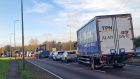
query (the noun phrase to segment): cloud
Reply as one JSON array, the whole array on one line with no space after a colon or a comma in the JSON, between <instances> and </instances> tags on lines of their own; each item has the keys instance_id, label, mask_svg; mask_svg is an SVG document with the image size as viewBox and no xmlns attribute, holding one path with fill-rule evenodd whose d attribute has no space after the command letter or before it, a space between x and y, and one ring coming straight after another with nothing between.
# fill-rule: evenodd
<instances>
[{"instance_id":1,"label":"cloud","mask_svg":"<svg viewBox=\"0 0 140 79\"><path fill-rule=\"evenodd\" d=\"M54 37L52 38L55 40L58 42L65 42L70 41L70 29L68 28L69 29L63 32L58 32L57 34L53 34ZM76 33L72 28L71 33L71 40L74 41L76 40L76 35L75 37ZM57 37L56 38L56 36L57 36ZM57 39L58 40L56 40L56 39Z\"/></svg>"},{"instance_id":2,"label":"cloud","mask_svg":"<svg viewBox=\"0 0 140 79\"><path fill-rule=\"evenodd\" d=\"M55 22L57 25L62 24L64 24L65 21L65 27L68 24L72 24L70 25L75 26L75 23L77 23L76 26L78 26L78 27L83 25L88 21L94 17L98 15L107 15L111 14L128 13L134 13L134 11L130 9L132 8L129 6L135 5L133 4L137 4L134 2L139 0L135 0L131 1L134 3L129 3L127 1L129 0L121 1L123 0L109 0L105 1L101 0L75 0L77 1L73 0L54 0L54 3L64 8L66 10L62 10L57 13L57 14L52 16L50 21ZM125 4L126 2L127 2L127 4ZM139 13L138 11L137 15ZM45 19L44 21L46 21ZM60 25L62 26L64 25ZM138 8L138 5L137 6Z\"/></svg>"},{"instance_id":3,"label":"cloud","mask_svg":"<svg viewBox=\"0 0 140 79\"><path fill-rule=\"evenodd\" d=\"M30 13L42 13L40 14L45 13L53 6L49 4L44 2L38 2L34 0L33 1L34 5L33 6L30 10L27 11Z\"/></svg>"},{"instance_id":4,"label":"cloud","mask_svg":"<svg viewBox=\"0 0 140 79\"><path fill-rule=\"evenodd\" d=\"M72 23L75 22L75 21L79 23L78 27L79 25L83 25L86 22L91 19L95 16L97 15L108 14L113 13L113 11L116 12L116 11L114 11L117 7L119 7L119 5L114 5L120 3L120 1L116 0L108 0L103 2L103 0L75 0L77 1L73 0L55 0L54 2L60 6L61 6L66 10L61 12L60 12L58 16L61 16L63 18L67 18L67 19L70 24L74 24ZM72 21L74 22L71 22Z\"/></svg>"},{"instance_id":5,"label":"cloud","mask_svg":"<svg viewBox=\"0 0 140 79\"><path fill-rule=\"evenodd\" d=\"M104 14L108 13L106 14L117 13L122 13L130 11L131 12L132 10L130 9L139 9L140 7L139 2L140 4L140 0L105 0L107 1L101 0L75 0L77 1L73 0L61 0L57 1L59 0L54 0L55 3L63 7L67 12L71 11L76 12L81 14L84 13L84 14L89 13L94 13L92 14L100 13Z\"/></svg>"},{"instance_id":6,"label":"cloud","mask_svg":"<svg viewBox=\"0 0 140 79\"><path fill-rule=\"evenodd\" d=\"M139 28L139 24L140 25L138 21L140 20L140 4L139 6L140 0L105 0L107 1L101 0L75 0L77 1L73 0L55 0L54 2L59 5L63 7L65 10L65 12L59 12L60 16L67 16L64 18L67 18L71 19L73 17L78 20L77 28L79 28L89 21L91 19L96 16L100 15L104 15L119 14L131 13L132 15L133 20L134 32L135 36L136 36L140 35L139 31L140 30L136 28ZM70 16L70 18L68 16L69 13L76 13L76 15Z\"/></svg>"},{"instance_id":7,"label":"cloud","mask_svg":"<svg viewBox=\"0 0 140 79\"><path fill-rule=\"evenodd\" d=\"M102 9L106 9L110 10L112 8L116 8L120 5L117 5L121 3L121 1L119 0L105 0L107 1L99 0L75 0L77 1L73 0L69 1L71 0L58 0L60 1L56 0L54 2L59 5L63 7L67 10L79 11L86 10L93 11L98 9L98 10Z\"/></svg>"},{"instance_id":8,"label":"cloud","mask_svg":"<svg viewBox=\"0 0 140 79\"><path fill-rule=\"evenodd\" d=\"M90 20L96 16L101 15L121 14L127 13L131 13L133 18L133 21L134 29L139 27L139 25L140 25L138 21L140 20L140 4L139 6L140 0L129 0L131 1L125 0L105 0L107 1L101 0L54 0L53 2L58 5L64 8L64 10L60 10L56 15L49 15L49 17L44 17L43 19L39 19L41 23L48 25L50 25L47 27L54 27L58 33L58 29L63 28L63 33L61 34L52 34L52 36L55 36L51 38L51 39L63 41L68 41L69 39L69 28L65 27L68 25L71 25L72 27L72 40L76 40L76 31L86 23ZM140 35L139 30L135 29L137 30L134 30L136 36Z\"/></svg>"}]
</instances>

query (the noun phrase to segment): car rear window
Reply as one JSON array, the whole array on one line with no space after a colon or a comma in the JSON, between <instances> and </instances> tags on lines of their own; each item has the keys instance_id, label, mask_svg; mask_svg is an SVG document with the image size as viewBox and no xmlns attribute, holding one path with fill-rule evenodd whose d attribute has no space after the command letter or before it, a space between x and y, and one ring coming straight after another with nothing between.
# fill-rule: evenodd
<instances>
[{"instance_id":1,"label":"car rear window","mask_svg":"<svg viewBox=\"0 0 140 79\"><path fill-rule=\"evenodd\" d=\"M68 54L76 54L76 52L68 52Z\"/></svg>"},{"instance_id":2,"label":"car rear window","mask_svg":"<svg viewBox=\"0 0 140 79\"><path fill-rule=\"evenodd\" d=\"M65 52L58 52L58 54L63 54Z\"/></svg>"}]
</instances>

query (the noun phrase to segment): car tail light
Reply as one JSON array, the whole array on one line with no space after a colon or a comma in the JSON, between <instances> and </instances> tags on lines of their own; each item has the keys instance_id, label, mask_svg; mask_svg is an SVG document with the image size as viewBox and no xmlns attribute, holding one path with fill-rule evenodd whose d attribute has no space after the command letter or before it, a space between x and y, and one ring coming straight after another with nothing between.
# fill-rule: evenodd
<instances>
[{"instance_id":1,"label":"car tail light","mask_svg":"<svg viewBox=\"0 0 140 79\"><path fill-rule=\"evenodd\" d=\"M127 60L130 61L132 61L132 56L128 56Z\"/></svg>"},{"instance_id":2,"label":"car tail light","mask_svg":"<svg viewBox=\"0 0 140 79\"><path fill-rule=\"evenodd\" d=\"M101 59L100 63L105 63L108 57L104 55L104 56L101 57Z\"/></svg>"},{"instance_id":3,"label":"car tail light","mask_svg":"<svg viewBox=\"0 0 140 79\"><path fill-rule=\"evenodd\" d=\"M103 62L101 59L100 63L103 64L107 63L106 62L105 59Z\"/></svg>"},{"instance_id":4,"label":"car tail light","mask_svg":"<svg viewBox=\"0 0 140 79\"><path fill-rule=\"evenodd\" d=\"M103 58L101 59L107 59L109 57L105 55L101 57Z\"/></svg>"}]
</instances>

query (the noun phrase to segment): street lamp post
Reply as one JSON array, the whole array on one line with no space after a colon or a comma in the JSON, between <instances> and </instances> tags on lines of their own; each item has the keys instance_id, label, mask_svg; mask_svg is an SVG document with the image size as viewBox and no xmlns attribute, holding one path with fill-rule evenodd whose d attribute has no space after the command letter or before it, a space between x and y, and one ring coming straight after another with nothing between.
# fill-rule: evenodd
<instances>
[{"instance_id":1,"label":"street lamp post","mask_svg":"<svg viewBox=\"0 0 140 79\"><path fill-rule=\"evenodd\" d=\"M25 70L25 61L24 54L25 56L24 47L24 24L23 17L24 19L23 14L23 0L21 0L21 21L22 25L21 23L22 27L22 47L23 59L23 70Z\"/></svg>"},{"instance_id":2,"label":"street lamp post","mask_svg":"<svg viewBox=\"0 0 140 79\"><path fill-rule=\"evenodd\" d=\"M17 21L18 21L20 20L15 20L14 23L14 51L16 49L16 45L15 34L15 25ZM15 60L16 58L16 52L15 54Z\"/></svg>"},{"instance_id":3,"label":"street lamp post","mask_svg":"<svg viewBox=\"0 0 140 79\"><path fill-rule=\"evenodd\" d=\"M12 48L11 45L12 47L11 38L12 33L10 33L10 59L12 56Z\"/></svg>"},{"instance_id":4,"label":"street lamp post","mask_svg":"<svg viewBox=\"0 0 140 79\"><path fill-rule=\"evenodd\" d=\"M71 25L68 25L69 28L70 26L70 52L71 50Z\"/></svg>"}]
</instances>

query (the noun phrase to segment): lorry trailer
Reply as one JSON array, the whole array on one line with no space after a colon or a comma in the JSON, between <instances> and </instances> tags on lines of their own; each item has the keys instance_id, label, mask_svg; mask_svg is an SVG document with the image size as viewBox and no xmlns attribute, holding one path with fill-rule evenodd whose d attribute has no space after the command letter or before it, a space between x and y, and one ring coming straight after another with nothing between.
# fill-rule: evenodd
<instances>
[{"instance_id":1,"label":"lorry trailer","mask_svg":"<svg viewBox=\"0 0 140 79\"><path fill-rule=\"evenodd\" d=\"M77 41L78 59L78 63L85 63L90 64L93 69L95 69L110 65L114 67L115 68L122 68L125 66L125 62L129 59L135 54L134 37L133 27L131 14L117 14L113 15L107 15L97 16L92 19L78 30L77 33Z\"/></svg>"}]
</instances>

